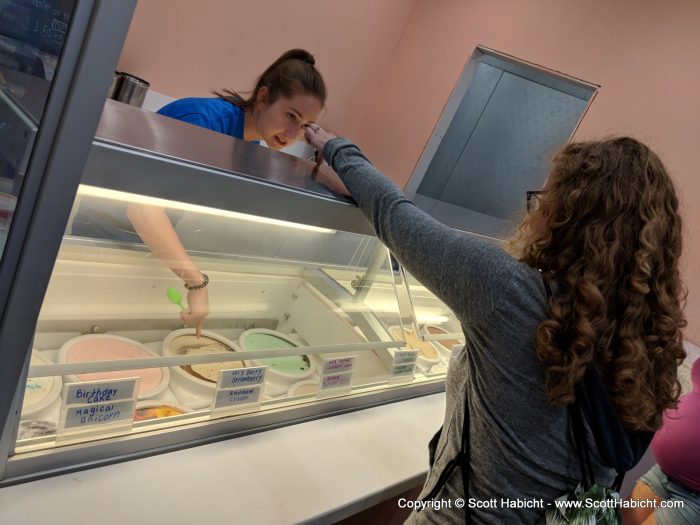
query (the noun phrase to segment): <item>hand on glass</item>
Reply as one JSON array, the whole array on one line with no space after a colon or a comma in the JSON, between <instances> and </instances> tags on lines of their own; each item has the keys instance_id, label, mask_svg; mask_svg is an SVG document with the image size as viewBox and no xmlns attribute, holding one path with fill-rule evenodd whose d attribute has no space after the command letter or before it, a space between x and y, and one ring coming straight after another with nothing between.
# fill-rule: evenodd
<instances>
[{"instance_id":1,"label":"hand on glass","mask_svg":"<svg viewBox=\"0 0 700 525\"><path fill-rule=\"evenodd\" d=\"M202 321L206 318L209 313L208 288L204 288L188 290L187 299L188 308L180 313L182 321L190 325L194 325L196 330L196 336L198 339L201 335Z\"/></svg>"},{"instance_id":2,"label":"hand on glass","mask_svg":"<svg viewBox=\"0 0 700 525\"><path fill-rule=\"evenodd\" d=\"M323 161L323 148L328 141L336 137L336 136L324 130L318 125L314 123L310 123L305 126L304 133L305 140L316 149L317 153L316 160L317 165L320 165Z\"/></svg>"}]
</instances>

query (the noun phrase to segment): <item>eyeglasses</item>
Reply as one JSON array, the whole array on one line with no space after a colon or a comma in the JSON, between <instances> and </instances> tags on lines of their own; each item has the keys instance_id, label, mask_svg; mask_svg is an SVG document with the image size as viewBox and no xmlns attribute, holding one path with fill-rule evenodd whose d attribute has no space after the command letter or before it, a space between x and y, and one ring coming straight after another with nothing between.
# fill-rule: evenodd
<instances>
[{"instance_id":1,"label":"eyeglasses","mask_svg":"<svg viewBox=\"0 0 700 525\"><path fill-rule=\"evenodd\" d=\"M541 203L541 196L547 192L544 190L538 190L536 191L527 191L526 193L527 203L526 201L527 209L527 213L531 213L538 209Z\"/></svg>"}]
</instances>

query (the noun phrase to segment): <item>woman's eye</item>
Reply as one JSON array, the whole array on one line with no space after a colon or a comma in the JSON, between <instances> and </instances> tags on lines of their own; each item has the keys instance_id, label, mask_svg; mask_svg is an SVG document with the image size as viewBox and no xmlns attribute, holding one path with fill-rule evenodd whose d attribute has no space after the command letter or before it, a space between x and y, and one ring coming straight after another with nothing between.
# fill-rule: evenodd
<instances>
[{"instance_id":1,"label":"woman's eye","mask_svg":"<svg viewBox=\"0 0 700 525\"><path fill-rule=\"evenodd\" d=\"M295 122L296 120L296 115L289 113L288 112L288 117L290 121Z\"/></svg>"}]
</instances>

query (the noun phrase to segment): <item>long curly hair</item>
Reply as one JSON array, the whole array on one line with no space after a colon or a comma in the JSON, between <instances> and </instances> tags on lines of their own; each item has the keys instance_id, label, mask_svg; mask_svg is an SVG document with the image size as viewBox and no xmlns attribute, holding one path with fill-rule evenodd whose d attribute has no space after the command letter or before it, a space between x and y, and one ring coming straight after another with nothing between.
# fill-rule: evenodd
<instances>
[{"instance_id":1,"label":"long curly hair","mask_svg":"<svg viewBox=\"0 0 700 525\"><path fill-rule=\"evenodd\" d=\"M565 146L556 156L538 208L524 219L511 246L516 246L520 260L541 271L549 291L548 316L537 328L537 355L547 365L545 385L549 401L560 406L575 400L575 387L589 365L595 364L601 373L624 428L635 431L654 431L661 426L663 410L677 406L681 386L677 377L677 367L685 357L682 342L682 328L687 324L682 312L687 294L679 274L679 260L682 249L682 223L674 185L660 159L645 145L632 138L622 137L600 141L572 143Z\"/></svg>"}]
</instances>

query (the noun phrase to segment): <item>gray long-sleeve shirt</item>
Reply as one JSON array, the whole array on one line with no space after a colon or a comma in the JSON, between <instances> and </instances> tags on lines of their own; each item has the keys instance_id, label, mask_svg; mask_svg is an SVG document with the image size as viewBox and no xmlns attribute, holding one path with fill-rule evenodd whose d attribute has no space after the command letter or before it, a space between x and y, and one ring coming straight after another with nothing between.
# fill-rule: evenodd
<instances>
[{"instance_id":1,"label":"gray long-sleeve shirt","mask_svg":"<svg viewBox=\"0 0 700 525\"><path fill-rule=\"evenodd\" d=\"M328 141L323 151L325 159L340 177L382 241L411 274L450 307L460 321L466 338L465 350L451 362L446 382L446 410L442 434L435 450L435 459L419 498L425 497L435 485L444 467L460 451L466 399L469 404L470 430L469 498L482 507L469 509L472 522L498 525L536 522L545 509L541 507L575 487L581 476L569 434L566 409L548 404L544 387L545 365L537 359L535 333L540 322L546 318L546 292L540 272L514 258L497 246L449 228L418 209L394 184L375 169L358 148L344 138ZM455 500L465 497L460 469L456 468L436 498L452 502L451 507L431 508L412 513L407 523L464 523L464 509L455 508ZM610 484L615 472L603 467L589 436L597 482ZM507 502L527 504L531 507L509 508Z\"/></svg>"}]
</instances>

